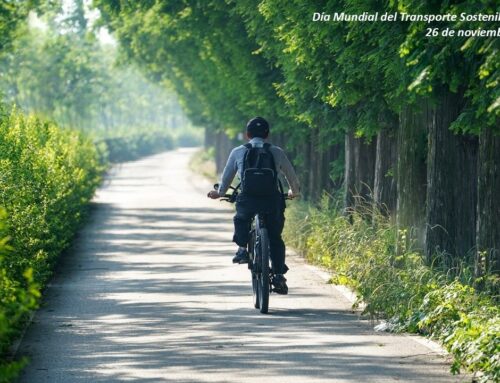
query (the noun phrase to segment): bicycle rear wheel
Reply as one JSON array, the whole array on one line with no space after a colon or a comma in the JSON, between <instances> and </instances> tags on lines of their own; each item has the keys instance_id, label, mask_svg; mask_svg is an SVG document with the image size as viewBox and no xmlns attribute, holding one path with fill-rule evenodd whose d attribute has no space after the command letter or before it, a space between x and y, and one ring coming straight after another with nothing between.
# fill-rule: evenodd
<instances>
[{"instance_id":1,"label":"bicycle rear wheel","mask_svg":"<svg viewBox=\"0 0 500 383\"><path fill-rule=\"evenodd\" d=\"M267 313L269 305L270 281L270 253L268 232L266 228L261 228L259 238L259 246L261 266L261 272L258 276L258 290L259 294L258 294L260 310L261 313Z\"/></svg>"}]
</instances>

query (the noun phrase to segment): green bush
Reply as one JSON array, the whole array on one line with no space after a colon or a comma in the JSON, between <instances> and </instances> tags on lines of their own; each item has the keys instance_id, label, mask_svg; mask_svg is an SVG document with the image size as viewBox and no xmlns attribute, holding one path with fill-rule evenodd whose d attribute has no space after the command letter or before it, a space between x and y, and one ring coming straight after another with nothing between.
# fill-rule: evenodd
<instances>
[{"instance_id":1,"label":"green bush","mask_svg":"<svg viewBox=\"0 0 500 383\"><path fill-rule=\"evenodd\" d=\"M330 198L324 198L319 208L303 204L293 204L287 211L287 226L284 233L287 243L301 252L309 260L327 267L333 273L332 282L351 286L356 292L359 300L366 304L364 312L374 317L386 319L393 330L423 333L439 340L455 356L451 372L458 373L461 367L477 374L479 382L498 381L500 377L500 311L494 299L473 289L466 266L458 277L452 277L425 264L420 254L405 247L405 232L398 233L389 220L369 207L364 213L354 212L347 217L342 215ZM370 218L366 218L368 210Z\"/></svg>"},{"instance_id":2,"label":"green bush","mask_svg":"<svg viewBox=\"0 0 500 383\"><path fill-rule=\"evenodd\" d=\"M31 117L26 117L15 109L9 110L0 105L0 203L7 213L1 216L0 248L0 355L5 355L10 343L26 318L26 313L34 307L39 295L38 289L43 288L51 274L56 259L69 244L84 216L86 207L99 183L102 169L96 148L91 141L75 131L61 129L53 124ZM0 371L0 377L6 377L15 373L16 364L5 364ZM7 247L6 237L11 238Z\"/></svg>"},{"instance_id":3,"label":"green bush","mask_svg":"<svg viewBox=\"0 0 500 383\"><path fill-rule=\"evenodd\" d=\"M143 132L122 136L106 138L102 141L106 146L106 152L105 159L113 163L135 160L141 157L158 153L168 150L173 149L175 145L172 135L166 131L149 131L145 130Z\"/></svg>"},{"instance_id":4,"label":"green bush","mask_svg":"<svg viewBox=\"0 0 500 383\"><path fill-rule=\"evenodd\" d=\"M38 287L33 281L32 269L27 269L24 274L24 281L19 281L14 279L9 274L6 258L13 256L12 249L8 244L6 217L6 213L4 209L0 209L0 355L5 354L9 345L9 341L17 334L17 323L21 322L36 305L37 300L40 296ZM26 358L18 361L6 361L0 362L0 382L7 382L14 378L26 363Z\"/></svg>"},{"instance_id":5,"label":"green bush","mask_svg":"<svg viewBox=\"0 0 500 383\"><path fill-rule=\"evenodd\" d=\"M175 139L177 147L199 147L203 145L203 141L204 139L203 134L203 130L199 129L191 128L184 128L176 132Z\"/></svg>"}]
</instances>

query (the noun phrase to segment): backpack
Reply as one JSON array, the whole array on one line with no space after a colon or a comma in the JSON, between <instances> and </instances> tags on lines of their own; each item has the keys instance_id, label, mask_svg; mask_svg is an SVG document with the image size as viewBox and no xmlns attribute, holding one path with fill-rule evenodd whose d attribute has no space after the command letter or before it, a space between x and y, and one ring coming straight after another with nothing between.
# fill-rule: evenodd
<instances>
[{"instance_id":1,"label":"backpack","mask_svg":"<svg viewBox=\"0 0 500 383\"><path fill-rule=\"evenodd\" d=\"M243 160L242 179L241 181L242 193L252 196L256 196L261 197L270 196L277 193L278 189L278 180L274 158L270 150L271 145L265 142L263 147L254 147L249 143L244 145L247 149Z\"/></svg>"}]
</instances>

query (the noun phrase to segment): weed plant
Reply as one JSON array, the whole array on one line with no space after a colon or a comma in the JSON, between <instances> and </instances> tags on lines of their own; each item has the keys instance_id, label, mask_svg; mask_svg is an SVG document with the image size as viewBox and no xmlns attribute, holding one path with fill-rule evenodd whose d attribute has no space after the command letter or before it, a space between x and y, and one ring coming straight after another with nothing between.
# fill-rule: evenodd
<instances>
[{"instance_id":1,"label":"weed plant","mask_svg":"<svg viewBox=\"0 0 500 383\"><path fill-rule=\"evenodd\" d=\"M475 373L479 382L500 381L500 311L495 298L484 292L474 290L471 269L466 263L459 270L452 273L425 264L422 255L407 246L406 231L398 231L389 219L369 204L358 204L358 209L344 213L332 198L326 196L316 208L305 203L293 204L287 211L287 222L285 233L287 244L295 248L310 261L328 268L332 273L332 282L349 286L356 292L359 302L365 302L364 313L378 319L384 319L392 330L425 334L440 341L453 356L452 372L457 373L462 369ZM498 280L490 276L489 280L498 285ZM495 291L494 285L490 290Z\"/></svg>"}]
</instances>

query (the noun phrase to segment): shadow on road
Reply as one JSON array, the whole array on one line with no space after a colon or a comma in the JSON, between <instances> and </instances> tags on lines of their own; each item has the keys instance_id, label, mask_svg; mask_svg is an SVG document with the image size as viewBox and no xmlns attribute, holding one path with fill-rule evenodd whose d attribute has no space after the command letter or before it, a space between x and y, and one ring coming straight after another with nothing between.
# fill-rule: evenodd
<instances>
[{"instance_id":1,"label":"shadow on road","mask_svg":"<svg viewBox=\"0 0 500 383\"><path fill-rule=\"evenodd\" d=\"M237 281L229 277L220 278L220 264L214 258L224 258L228 263L231 255L221 249L228 249L228 214L219 210L190 208L138 209L118 209L112 205L100 204L95 206L91 221L98 224L88 225L77 242L73 256L68 256L61 265L65 272L59 274L49 300L52 312L63 313L49 316L60 338L70 337L72 342L64 342L66 363L61 372L72 378L67 381L125 381L158 382L158 371L163 371L165 380L181 371L190 370L217 375L222 369L225 373L281 376L284 382L293 377L303 379L314 377L319 381L345 380L368 381L374 376L388 380L406 374L408 367L420 371L422 381L437 381L428 368L428 361L421 361L416 357L394 360L395 356L366 355L363 350L373 342L364 338L372 332L347 311L307 307L273 310L269 316L263 316L251 307L249 281ZM76 282L88 286L75 294L81 302L68 311L65 296L76 296L68 290ZM313 305L315 299L322 299L321 294L298 288L288 299L306 298ZM197 229L212 233L209 242ZM77 259L82 252L92 254L86 259ZM171 381L182 382L196 381L177 377Z\"/></svg>"},{"instance_id":2,"label":"shadow on road","mask_svg":"<svg viewBox=\"0 0 500 383\"><path fill-rule=\"evenodd\" d=\"M230 265L233 251L230 207L205 204L204 195L193 192L181 203L165 203L165 198L174 198L193 187L177 173L187 164L188 154L171 153L127 165L115 171L113 178L103 189L106 194L99 203L94 203L88 222L69 253L63 257L44 301L20 348L19 355L33 355L32 362L21 378L22 382L177 382L359 382L416 381L421 382L456 381L443 373L442 359L418 356L409 345L390 335L375 334L342 302L306 268L298 265L290 271L291 295L271 298L270 315L261 315L252 306L250 279L246 267Z\"/></svg>"}]
</instances>

